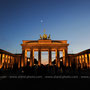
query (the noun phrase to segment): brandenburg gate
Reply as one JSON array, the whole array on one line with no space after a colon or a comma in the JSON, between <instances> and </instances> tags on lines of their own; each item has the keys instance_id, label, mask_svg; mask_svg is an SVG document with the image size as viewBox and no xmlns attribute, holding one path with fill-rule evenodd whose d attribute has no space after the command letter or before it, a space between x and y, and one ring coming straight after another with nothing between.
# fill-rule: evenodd
<instances>
[{"instance_id":1,"label":"brandenburg gate","mask_svg":"<svg viewBox=\"0 0 90 90\"><path fill-rule=\"evenodd\" d=\"M50 34L47 38L47 33L46 35L45 32L43 36L40 35L40 39L38 40L23 40L23 43L21 44L22 48L22 55L21 66L24 67L22 66L27 66L27 52L30 51L30 67L34 66L34 52L37 51L38 51L38 66L42 65L41 64L41 52L44 51L48 51L48 60L49 58L48 62L51 67L52 65L52 51L55 51L55 57L56 55L55 59L56 57L55 64L57 67L60 67L60 51L62 51L63 55L63 64L64 66L68 64L65 63L67 63L67 59L66 56L67 58L68 47L69 43L68 45L67 40L51 40L50 38Z\"/></svg>"},{"instance_id":2,"label":"brandenburg gate","mask_svg":"<svg viewBox=\"0 0 90 90\"><path fill-rule=\"evenodd\" d=\"M29 65L31 67L38 64L38 66L41 66L42 64L42 58L41 58L43 50L44 52L47 51L48 53L48 65L51 66L56 65L54 66L60 67L62 68L63 66L68 67L76 67L76 69L81 68L81 69L86 68L90 68L90 49L85 50L81 52L74 54L69 54L68 51L68 47L69 43L68 45L67 40L51 40L50 35L48 37L46 33L45 35L45 31L42 37L40 34L40 39L38 40L23 40L23 43L21 44L22 48L22 53L20 54L14 54L1 49L0 50L0 69L2 68L6 69L8 68L12 68L16 67L15 65L19 66L18 67L18 68L25 67ZM34 52L38 51L36 52L38 52L38 63L35 62L37 62L35 58L34 57ZM52 54L54 50L55 54L55 58L53 62L52 58ZM28 52L30 52L30 59L28 56ZM61 53L62 51L62 55Z\"/></svg>"}]
</instances>

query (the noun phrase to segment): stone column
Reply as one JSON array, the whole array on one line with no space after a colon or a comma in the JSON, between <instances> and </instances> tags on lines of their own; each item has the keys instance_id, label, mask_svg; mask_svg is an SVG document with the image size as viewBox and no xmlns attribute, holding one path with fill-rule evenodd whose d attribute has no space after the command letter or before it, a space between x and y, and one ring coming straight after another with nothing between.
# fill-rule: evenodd
<instances>
[{"instance_id":1,"label":"stone column","mask_svg":"<svg viewBox=\"0 0 90 90\"><path fill-rule=\"evenodd\" d=\"M12 60L12 56L10 56L10 63L12 69L13 67Z\"/></svg>"},{"instance_id":2,"label":"stone column","mask_svg":"<svg viewBox=\"0 0 90 90\"><path fill-rule=\"evenodd\" d=\"M27 66L27 50L25 50L25 57L24 55L25 59L25 66Z\"/></svg>"},{"instance_id":3,"label":"stone column","mask_svg":"<svg viewBox=\"0 0 90 90\"><path fill-rule=\"evenodd\" d=\"M85 60L86 66L88 66L87 55L86 53L85 55Z\"/></svg>"},{"instance_id":4,"label":"stone column","mask_svg":"<svg viewBox=\"0 0 90 90\"><path fill-rule=\"evenodd\" d=\"M15 61L15 57L13 55L12 57L12 65L14 65ZM23 63L24 65L24 60ZM12 67L13 69L13 66Z\"/></svg>"},{"instance_id":5,"label":"stone column","mask_svg":"<svg viewBox=\"0 0 90 90\"><path fill-rule=\"evenodd\" d=\"M27 50L25 50L27 49L23 50L22 55L23 53L23 58L22 65L25 66L27 65Z\"/></svg>"},{"instance_id":6,"label":"stone column","mask_svg":"<svg viewBox=\"0 0 90 90\"><path fill-rule=\"evenodd\" d=\"M11 68L13 68L12 65L13 67L12 62L12 56L10 56L10 60Z\"/></svg>"},{"instance_id":7,"label":"stone column","mask_svg":"<svg viewBox=\"0 0 90 90\"><path fill-rule=\"evenodd\" d=\"M32 56L33 62L33 66L34 64L34 48L33 51L33 58Z\"/></svg>"},{"instance_id":8,"label":"stone column","mask_svg":"<svg viewBox=\"0 0 90 90\"><path fill-rule=\"evenodd\" d=\"M52 59L51 50L49 48L48 52L49 64L51 67L52 65Z\"/></svg>"},{"instance_id":9,"label":"stone column","mask_svg":"<svg viewBox=\"0 0 90 90\"><path fill-rule=\"evenodd\" d=\"M77 59L76 64L76 68L78 68L78 61L79 57L77 56L75 57L77 58L76 61Z\"/></svg>"},{"instance_id":10,"label":"stone column","mask_svg":"<svg viewBox=\"0 0 90 90\"><path fill-rule=\"evenodd\" d=\"M9 61L8 61L10 65L10 55L9 57Z\"/></svg>"},{"instance_id":11,"label":"stone column","mask_svg":"<svg viewBox=\"0 0 90 90\"><path fill-rule=\"evenodd\" d=\"M30 56L30 66L32 67L34 64L34 51L35 50L31 49Z\"/></svg>"},{"instance_id":12,"label":"stone column","mask_svg":"<svg viewBox=\"0 0 90 90\"><path fill-rule=\"evenodd\" d=\"M6 55L4 54L3 64L4 62L5 64L6 59Z\"/></svg>"},{"instance_id":13,"label":"stone column","mask_svg":"<svg viewBox=\"0 0 90 90\"><path fill-rule=\"evenodd\" d=\"M4 66L5 60L6 55L4 53L3 56L2 63L5 70L5 64Z\"/></svg>"},{"instance_id":14,"label":"stone column","mask_svg":"<svg viewBox=\"0 0 90 90\"><path fill-rule=\"evenodd\" d=\"M56 51L56 67L57 65L57 49Z\"/></svg>"},{"instance_id":15,"label":"stone column","mask_svg":"<svg viewBox=\"0 0 90 90\"><path fill-rule=\"evenodd\" d=\"M7 69L9 65L8 60L9 62L9 55L7 55L7 61L6 65L7 63Z\"/></svg>"},{"instance_id":16,"label":"stone column","mask_svg":"<svg viewBox=\"0 0 90 90\"><path fill-rule=\"evenodd\" d=\"M7 67L7 55L5 55L4 60L4 69L8 68Z\"/></svg>"},{"instance_id":17,"label":"stone column","mask_svg":"<svg viewBox=\"0 0 90 90\"><path fill-rule=\"evenodd\" d=\"M80 65L81 66L80 58L79 54L78 57L79 66L81 69Z\"/></svg>"},{"instance_id":18,"label":"stone column","mask_svg":"<svg viewBox=\"0 0 90 90\"><path fill-rule=\"evenodd\" d=\"M59 56L59 50L56 49L56 66L60 67L60 63Z\"/></svg>"},{"instance_id":19,"label":"stone column","mask_svg":"<svg viewBox=\"0 0 90 90\"><path fill-rule=\"evenodd\" d=\"M11 55L10 57L10 65L11 63Z\"/></svg>"},{"instance_id":20,"label":"stone column","mask_svg":"<svg viewBox=\"0 0 90 90\"><path fill-rule=\"evenodd\" d=\"M13 64L12 57L11 55L10 60L11 58L11 64Z\"/></svg>"},{"instance_id":21,"label":"stone column","mask_svg":"<svg viewBox=\"0 0 90 90\"><path fill-rule=\"evenodd\" d=\"M0 64L1 62L1 53L0 55Z\"/></svg>"},{"instance_id":22,"label":"stone column","mask_svg":"<svg viewBox=\"0 0 90 90\"><path fill-rule=\"evenodd\" d=\"M66 64L66 58L67 50L63 49L63 63L64 67Z\"/></svg>"},{"instance_id":23,"label":"stone column","mask_svg":"<svg viewBox=\"0 0 90 90\"><path fill-rule=\"evenodd\" d=\"M60 55L58 50L58 66L60 69Z\"/></svg>"},{"instance_id":24,"label":"stone column","mask_svg":"<svg viewBox=\"0 0 90 90\"><path fill-rule=\"evenodd\" d=\"M85 68L85 54L83 54L84 58L84 62L83 65Z\"/></svg>"},{"instance_id":25,"label":"stone column","mask_svg":"<svg viewBox=\"0 0 90 90\"><path fill-rule=\"evenodd\" d=\"M90 67L90 53L89 55L89 69Z\"/></svg>"},{"instance_id":26,"label":"stone column","mask_svg":"<svg viewBox=\"0 0 90 90\"><path fill-rule=\"evenodd\" d=\"M2 67L2 54L0 54L0 70Z\"/></svg>"},{"instance_id":27,"label":"stone column","mask_svg":"<svg viewBox=\"0 0 90 90\"><path fill-rule=\"evenodd\" d=\"M84 55L82 55L82 65L84 68Z\"/></svg>"},{"instance_id":28,"label":"stone column","mask_svg":"<svg viewBox=\"0 0 90 90\"><path fill-rule=\"evenodd\" d=\"M82 62L83 58L82 60L82 55L80 56L81 58L81 68L83 68L83 60Z\"/></svg>"},{"instance_id":29,"label":"stone column","mask_svg":"<svg viewBox=\"0 0 90 90\"><path fill-rule=\"evenodd\" d=\"M5 63L7 63L7 54L5 57Z\"/></svg>"},{"instance_id":30,"label":"stone column","mask_svg":"<svg viewBox=\"0 0 90 90\"><path fill-rule=\"evenodd\" d=\"M70 68L72 65L72 59L73 58L69 57L70 63Z\"/></svg>"},{"instance_id":31,"label":"stone column","mask_svg":"<svg viewBox=\"0 0 90 90\"><path fill-rule=\"evenodd\" d=\"M20 68L20 57L18 57L18 68Z\"/></svg>"},{"instance_id":32,"label":"stone column","mask_svg":"<svg viewBox=\"0 0 90 90\"><path fill-rule=\"evenodd\" d=\"M2 64L2 54L0 54L0 64Z\"/></svg>"},{"instance_id":33,"label":"stone column","mask_svg":"<svg viewBox=\"0 0 90 90\"><path fill-rule=\"evenodd\" d=\"M1 54L1 64L2 62L3 54Z\"/></svg>"},{"instance_id":34,"label":"stone column","mask_svg":"<svg viewBox=\"0 0 90 90\"><path fill-rule=\"evenodd\" d=\"M79 56L79 60L80 66L81 66L81 56ZM80 67L80 68L81 68L81 67Z\"/></svg>"},{"instance_id":35,"label":"stone column","mask_svg":"<svg viewBox=\"0 0 90 90\"><path fill-rule=\"evenodd\" d=\"M10 61L10 56L8 56L8 67L10 67L11 66Z\"/></svg>"},{"instance_id":36,"label":"stone column","mask_svg":"<svg viewBox=\"0 0 90 90\"><path fill-rule=\"evenodd\" d=\"M38 66L41 66L41 50L38 50Z\"/></svg>"},{"instance_id":37,"label":"stone column","mask_svg":"<svg viewBox=\"0 0 90 90\"><path fill-rule=\"evenodd\" d=\"M89 69L89 54L87 54L87 66Z\"/></svg>"},{"instance_id":38,"label":"stone column","mask_svg":"<svg viewBox=\"0 0 90 90\"><path fill-rule=\"evenodd\" d=\"M80 54L79 59L81 66L81 68L83 68L82 65L82 58Z\"/></svg>"},{"instance_id":39,"label":"stone column","mask_svg":"<svg viewBox=\"0 0 90 90\"><path fill-rule=\"evenodd\" d=\"M21 67L24 67L25 65L25 61L24 63L25 57L25 50L22 50L22 56L21 63Z\"/></svg>"}]
</instances>

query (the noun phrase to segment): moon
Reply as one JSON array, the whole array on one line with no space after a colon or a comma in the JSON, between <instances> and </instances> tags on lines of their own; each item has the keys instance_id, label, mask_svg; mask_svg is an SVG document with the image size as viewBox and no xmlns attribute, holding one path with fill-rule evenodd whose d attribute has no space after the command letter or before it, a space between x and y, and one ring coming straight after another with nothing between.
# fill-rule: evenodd
<instances>
[{"instance_id":1,"label":"moon","mask_svg":"<svg viewBox=\"0 0 90 90\"><path fill-rule=\"evenodd\" d=\"M41 18L40 22L43 23L43 20Z\"/></svg>"}]
</instances>

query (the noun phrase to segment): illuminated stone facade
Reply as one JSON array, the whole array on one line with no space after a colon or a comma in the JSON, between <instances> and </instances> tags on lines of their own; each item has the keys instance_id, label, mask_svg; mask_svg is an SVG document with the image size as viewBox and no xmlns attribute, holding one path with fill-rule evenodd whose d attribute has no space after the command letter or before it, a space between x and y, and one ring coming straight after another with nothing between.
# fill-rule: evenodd
<instances>
[{"instance_id":1,"label":"illuminated stone facade","mask_svg":"<svg viewBox=\"0 0 90 90\"><path fill-rule=\"evenodd\" d=\"M14 64L16 63L18 66L18 68L25 67L27 66L28 60L29 62L29 66L31 67L35 65L34 58L35 60L34 56L34 52L37 51L38 51L38 66L41 66L42 62L41 64L41 52L43 51L47 51L48 53L48 62L49 66L53 66L52 61L52 51L56 52L55 53L55 66L60 67L62 66L60 66L62 61L63 64L63 66L68 67L72 67L73 64L75 64L77 69L79 68L83 69L81 68L87 67L85 68L90 68L90 49L86 50L76 54L68 54L68 47L69 43L68 45L67 40L51 40L50 38L50 34L47 38L47 34L46 36L45 32L43 36L40 35L40 39L38 40L23 40L23 43L21 44L22 48L22 54L13 54L1 49L0 50L0 69L2 68L6 69L7 68L13 68ZM27 57L27 52L30 52L30 58ZM63 56L61 57L60 58L60 53L61 51ZM62 60L61 59L62 57Z\"/></svg>"},{"instance_id":2,"label":"illuminated stone facade","mask_svg":"<svg viewBox=\"0 0 90 90\"><path fill-rule=\"evenodd\" d=\"M18 64L18 68L20 68L20 63L22 54L21 56L21 54L19 55L18 53L18 55L10 53L4 50L0 49L0 68L2 68L3 66L4 69L9 68L13 68L13 66L16 62Z\"/></svg>"},{"instance_id":3,"label":"illuminated stone facade","mask_svg":"<svg viewBox=\"0 0 90 90\"><path fill-rule=\"evenodd\" d=\"M68 55L68 59L70 63L70 65L71 67L73 62L74 64L75 62L76 68L80 68L78 67L82 68L90 68L90 49L87 50L85 50L79 53L70 55L69 53Z\"/></svg>"},{"instance_id":4,"label":"illuminated stone facade","mask_svg":"<svg viewBox=\"0 0 90 90\"><path fill-rule=\"evenodd\" d=\"M21 62L22 67L27 65L27 51L30 51L30 66L32 67L34 64L34 52L37 51L38 51L38 64L40 67L41 63L41 52L44 51L48 51L48 56L49 60L48 61L50 66L52 66L52 56L51 58L52 54L51 56L53 50L54 52L55 50L56 56L56 66L60 67L60 56L59 52L62 51L63 53L63 64L64 66L68 64L65 63L68 63L67 60L66 56L67 58L67 52L69 43L68 45L67 42L67 40L62 40L64 41L60 40L35 40L37 41L33 40L35 41L31 40L32 41L28 40L26 40L24 41L23 39L23 44L21 44L22 48L22 52L23 58Z\"/></svg>"}]
</instances>

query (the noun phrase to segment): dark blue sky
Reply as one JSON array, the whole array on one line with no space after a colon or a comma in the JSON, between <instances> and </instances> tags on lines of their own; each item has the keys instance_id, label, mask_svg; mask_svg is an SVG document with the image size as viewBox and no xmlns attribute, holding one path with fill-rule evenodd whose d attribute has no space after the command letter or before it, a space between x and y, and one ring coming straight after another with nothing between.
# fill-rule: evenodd
<instances>
[{"instance_id":1,"label":"dark blue sky","mask_svg":"<svg viewBox=\"0 0 90 90\"><path fill-rule=\"evenodd\" d=\"M0 0L0 48L6 50L10 52L16 53L17 52L21 52L21 48L20 44L22 43L22 40L35 40L39 39L39 35L42 34L44 29L46 30L46 34L51 34L51 39L58 40L68 40L69 45L69 49L68 49L70 53L76 53L83 50L90 48L90 39L89 41L90 35L90 0Z\"/></svg>"}]
</instances>

